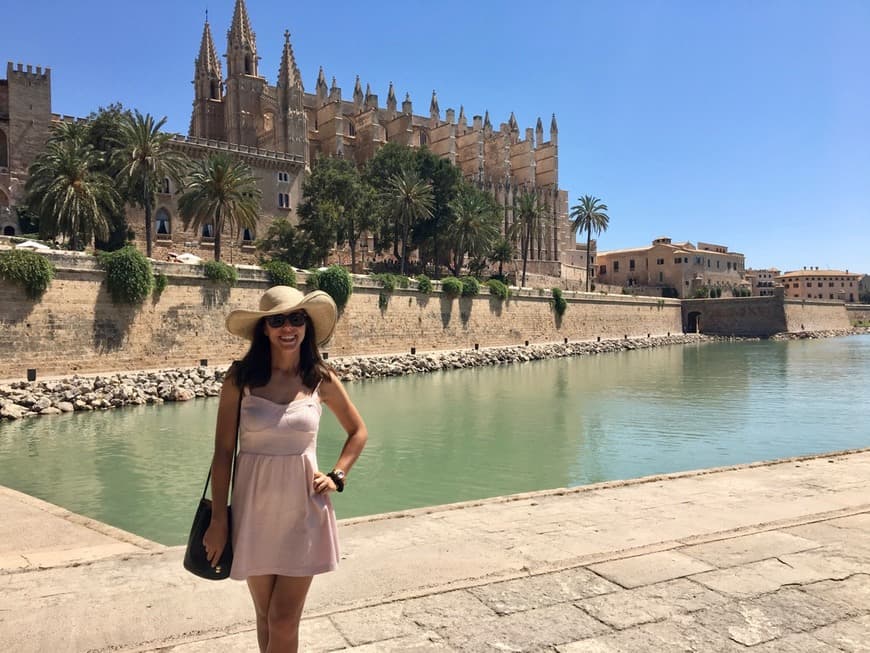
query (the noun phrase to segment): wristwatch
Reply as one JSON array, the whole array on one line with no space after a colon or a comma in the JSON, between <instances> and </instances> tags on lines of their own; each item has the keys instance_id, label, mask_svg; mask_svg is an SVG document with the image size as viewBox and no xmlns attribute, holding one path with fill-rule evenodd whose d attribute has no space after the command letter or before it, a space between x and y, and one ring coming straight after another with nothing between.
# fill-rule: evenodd
<instances>
[{"instance_id":1,"label":"wristwatch","mask_svg":"<svg viewBox=\"0 0 870 653\"><path fill-rule=\"evenodd\" d=\"M339 469L334 469L326 475L332 479L336 486L337 492L343 492L344 484L345 472Z\"/></svg>"}]
</instances>

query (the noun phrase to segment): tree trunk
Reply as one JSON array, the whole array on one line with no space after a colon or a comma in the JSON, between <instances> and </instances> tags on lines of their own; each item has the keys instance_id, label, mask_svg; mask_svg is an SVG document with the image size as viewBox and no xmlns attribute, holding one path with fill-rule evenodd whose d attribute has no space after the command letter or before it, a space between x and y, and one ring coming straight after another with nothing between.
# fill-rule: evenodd
<instances>
[{"instance_id":1,"label":"tree trunk","mask_svg":"<svg viewBox=\"0 0 870 653\"><path fill-rule=\"evenodd\" d=\"M152 231L151 208L151 201L149 195L148 185L146 181L144 191L145 197L144 197L145 227L146 249L146 256L151 259L152 256Z\"/></svg>"},{"instance_id":2,"label":"tree trunk","mask_svg":"<svg viewBox=\"0 0 870 653\"><path fill-rule=\"evenodd\" d=\"M591 221L587 226L587 268L586 291L590 293L591 275L592 271L591 258L591 254L590 250L591 246Z\"/></svg>"},{"instance_id":3,"label":"tree trunk","mask_svg":"<svg viewBox=\"0 0 870 653\"><path fill-rule=\"evenodd\" d=\"M221 240L223 223L218 213L215 219L213 227L214 233L214 260L219 262L221 259Z\"/></svg>"},{"instance_id":4,"label":"tree trunk","mask_svg":"<svg viewBox=\"0 0 870 653\"><path fill-rule=\"evenodd\" d=\"M402 238L402 252L400 270L400 274L404 276L405 272L405 268L407 255L407 236L408 230L407 221L403 221Z\"/></svg>"}]
</instances>

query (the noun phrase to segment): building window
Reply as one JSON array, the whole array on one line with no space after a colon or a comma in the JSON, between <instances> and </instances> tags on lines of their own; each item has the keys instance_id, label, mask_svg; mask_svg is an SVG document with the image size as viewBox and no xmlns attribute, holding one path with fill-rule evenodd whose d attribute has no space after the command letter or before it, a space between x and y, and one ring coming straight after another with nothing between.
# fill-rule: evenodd
<instances>
[{"instance_id":1,"label":"building window","mask_svg":"<svg viewBox=\"0 0 870 653\"><path fill-rule=\"evenodd\" d=\"M659 271L658 276L659 283L663 283L663 272Z\"/></svg>"},{"instance_id":2,"label":"building window","mask_svg":"<svg viewBox=\"0 0 870 653\"><path fill-rule=\"evenodd\" d=\"M348 136L355 137L356 133L355 126L352 122L348 121L347 125L348 127Z\"/></svg>"},{"instance_id":3,"label":"building window","mask_svg":"<svg viewBox=\"0 0 870 653\"><path fill-rule=\"evenodd\" d=\"M278 193L278 208L290 209L290 197L289 193Z\"/></svg>"},{"instance_id":4,"label":"building window","mask_svg":"<svg viewBox=\"0 0 870 653\"><path fill-rule=\"evenodd\" d=\"M289 183L289 173L285 172L278 172L277 175L278 182Z\"/></svg>"},{"instance_id":5,"label":"building window","mask_svg":"<svg viewBox=\"0 0 870 653\"><path fill-rule=\"evenodd\" d=\"M699 256L696 256L695 259L695 264L698 265L703 265L703 257Z\"/></svg>"},{"instance_id":6,"label":"building window","mask_svg":"<svg viewBox=\"0 0 870 653\"><path fill-rule=\"evenodd\" d=\"M677 264L678 264L682 263L682 259L681 257L677 257L674 259L674 263Z\"/></svg>"},{"instance_id":7,"label":"building window","mask_svg":"<svg viewBox=\"0 0 870 653\"><path fill-rule=\"evenodd\" d=\"M155 232L157 236L167 236L171 234L171 222L169 213L165 208L161 208L156 212L155 223Z\"/></svg>"},{"instance_id":8,"label":"building window","mask_svg":"<svg viewBox=\"0 0 870 653\"><path fill-rule=\"evenodd\" d=\"M170 180L167 176L162 180L160 188L160 192L164 194L171 194L171 189Z\"/></svg>"},{"instance_id":9,"label":"building window","mask_svg":"<svg viewBox=\"0 0 870 653\"><path fill-rule=\"evenodd\" d=\"M426 145L427 145L428 141L428 138L426 133L424 132L420 132L420 135L419 142L421 146Z\"/></svg>"},{"instance_id":10,"label":"building window","mask_svg":"<svg viewBox=\"0 0 870 653\"><path fill-rule=\"evenodd\" d=\"M9 167L8 143L6 133L0 130L0 167Z\"/></svg>"},{"instance_id":11,"label":"building window","mask_svg":"<svg viewBox=\"0 0 870 653\"><path fill-rule=\"evenodd\" d=\"M243 243L249 243L254 240L252 230L248 228L244 228L242 232L242 239Z\"/></svg>"},{"instance_id":12,"label":"building window","mask_svg":"<svg viewBox=\"0 0 870 653\"><path fill-rule=\"evenodd\" d=\"M629 269L630 271L634 271L635 269L635 261L634 259L630 259L629 262Z\"/></svg>"},{"instance_id":13,"label":"building window","mask_svg":"<svg viewBox=\"0 0 870 653\"><path fill-rule=\"evenodd\" d=\"M202 228L202 236L205 238L213 238L214 234L213 225L211 224L205 224Z\"/></svg>"},{"instance_id":14,"label":"building window","mask_svg":"<svg viewBox=\"0 0 870 653\"><path fill-rule=\"evenodd\" d=\"M606 275L606 265L600 265L599 270L599 275Z\"/></svg>"},{"instance_id":15,"label":"building window","mask_svg":"<svg viewBox=\"0 0 870 653\"><path fill-rule=\"evenodd\" d=\"M619 270L619 261L614 261L613 264L613 269L614 273L618 272Z\"/></svg>"},{"instance_id":16,"label":"building window","mask_svg":"<svg viewBox=\"0 0 870 653\"><path fill-rule=\"evenodd\" d=\"M662 258L660 258L656 260L657 265L664 265L664 259Z\"/></svg>"}]
</instances>

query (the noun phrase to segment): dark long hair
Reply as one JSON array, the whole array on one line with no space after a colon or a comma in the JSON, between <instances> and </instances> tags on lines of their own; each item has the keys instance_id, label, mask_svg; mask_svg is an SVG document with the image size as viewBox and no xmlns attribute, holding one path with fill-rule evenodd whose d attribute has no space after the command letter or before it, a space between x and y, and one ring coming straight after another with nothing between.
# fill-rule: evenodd
<instances>
[{"instance_id":1,"label":"dark long hair","mask_svg":"<svg viewBox=\"0 0 870 653\"><path fill-rule=\"evenodd\" d=\"M271 377L271 344L265 332L265 318L261 318L255 326L251 345L242 359L234 362L228 371L226 376L231 376L239 388L249 387L254 388L266 385ZM300 346L300 354L299 369L303 384L311 390L315 389L321 381L328 379L331 369L322 359L317 343L313 324L309 315L305 313L306 326L304 338Z\"/></svg>"}]
</instances>

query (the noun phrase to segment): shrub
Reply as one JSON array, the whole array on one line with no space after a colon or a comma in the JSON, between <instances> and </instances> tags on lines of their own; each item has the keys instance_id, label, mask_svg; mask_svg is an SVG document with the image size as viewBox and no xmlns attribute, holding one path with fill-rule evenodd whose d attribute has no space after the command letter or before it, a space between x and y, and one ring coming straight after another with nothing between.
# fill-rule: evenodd
<instances>
[{"instance_id":1,"label":"shrub","mask_svg":"<svg viewBox=\"0 0 870 653\"><path fill-rule=\"evenodd\" d=\"M431 280L425 274L421 274L416 277L418 291L424 294L429 294L432 290L432 285Z\"/></svg>"},{"instance_id":2,"label":"shrub","mask_svg":"<svg viewBox=\"0 0 870 653\"><path fill-rule=\"evenodd\" d=\"M554 302L554 309L559 317L563 316L567 308L567 301L564 299L561 288L555 287L551 289Z\"/></svg>"},{"instance_id":3,"label":"shrub","mask_svg":"<svg viewBox=\"0 0 870 653\"><path fill-rule=\"evenodd\" d=\"M274 259L263 264L262 268L268 272L270 279L271 285L276 285L296 287L296 276L294 268L289 264L280 260Z\"/></svg>"},{"instance_id":4,"label":"shrub","mask_svg":"<svg viewBox=\"0 0 870 653\"><path fill-rule=\"evenodd\" d=\"M218 261L207 261L203 266L203 271L206 277L214 283L224 285L228 287L235 285L238 279L237 270L233 267L225 263Z\"/></svg>"},{"instance_id":5,"label":"shrub","mask_svg":"<svg viewBox=\"0 0 870 653\"><path fill-rule=\"evenodd\" d=\"M155 281L153 271L149 260L140 252L132 246L126 246L112 252L104 252L99 255L99 261L106 273L106 280L109 291L115 303L138 304L144 301L151 291Z\"/></svg>"},{"instance_id":6,"label":"shrub","mask_svg":"<svg viewBox=\"0 0 870 653\"><path fill-rule=\"evenodd\" d=\"M480 283L477 278L468 276L461 278L462 288L462 296L466 296L466 297L479 295L480 289Z\"/></svg>"},{"instance_id":7,"label":"shrub","mask_svg":"<svg viewBox=\"0 0 870 653\"><path fill-rule=\"evenodd\" d=\"M708 298L710 294L710 289L706 285L695 290L694 294L694 298Z\"/></svg>"},{"instance_id":8,"label":"shrub","mask_svg":"<svg viewBox=\"0 0 870 653\"><path fill-rule=\"evenodd\" d=\"M318 289L322 290L331 296L335 302L339 310L343 310L353 291L352 279L347 271L344 267L337 265L333 265L324 270L315 272L309 275L308 280L308 285L314 289Z\"/></svg>"},{"instance_id":9,"label":"shrub","mask_svg":"<svg viewBox=\"0 0 870 653\"><path fill-rule=\"evenodd\" d=\"M155 294L159 295L165 290L168 285L169 281L168 276L162 273L160 273L155 276L153 286Z\"/></svg>"},{"instance_id":10,"label":"shrub","mask_svg":"<svg viewBox=\"0 0 870 653\"><path fill-rule=\"evenodd\" d=\"M22 285L27 296L32 299L38 299L48 287L54 276L54 266L50 261L40 254L24 250L13 250L0 254L0 278Z\"/></svg>"},{"instance_id":11,"label":"shrub","mask_svg":"<svg viewBox=\"0 0 870 653\"><path fill-rule=\"evenodd\" d=\"M497 297L503 301L506 301L510 296L510 289L501 281L497 279L489 279L486 283L489 289L489 293Z\"/></svg>"},{"instance_id":12,"label":"shrub","mask_svg":"<svg viewBox=\"0 0 870 653\"><path fill-rule=\"evenodd\" d=\"M378 274L372 275L373 279L381 283L385 293L392 293L395 289L398 276L388 273Z\"/></svg>"},{"instance_id":13,"label":"shrub","mask_svg":"<svg viewBox=\"0 0 870 653\"><path fill-rule=\"evenodd\" d=\"M380 291L378 299L378 305L380 310L384 311L388 307L390 298L390 294L385 291Z\"/></svg>"},{"instance_id":14,"label":"shrub","mask_svg":"<svg viewBox=\"0 0 870 653\"><path fill-rule=\"evenodd\" d=\"M461 280L455 277L445 277L441 282L442 292L449 297L457 297L461 295L463 291L463 284Z\"/></svg>"}]
</instances>

